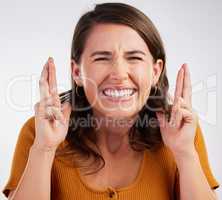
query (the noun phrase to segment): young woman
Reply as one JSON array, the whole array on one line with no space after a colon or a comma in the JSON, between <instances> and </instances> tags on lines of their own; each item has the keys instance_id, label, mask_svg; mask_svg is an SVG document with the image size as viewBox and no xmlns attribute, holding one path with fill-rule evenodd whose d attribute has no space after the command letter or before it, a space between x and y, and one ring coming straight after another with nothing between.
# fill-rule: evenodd
<instances>
[{"instance_id":1,"label":"young woman","mask_svg":"<svg viewBox=\"0 0 222 200\"><path fill-rule=\"evenodd\" d=\"M59 95L57 89L55 65L53 59L49 58L43 68L39 82L40 100L35 106L35 115L26 122L20 132L14 156L10 178L3 191L5 195L14 200L47 200L52 199L65 200L74 199L103 200L107 199L134 200L169 200L175 199L210 200L217 199L214 191L219 185L212 174L208 163L207 154L201 130L199 126L197 117L192 109L190 76L187 64L183 64L178 73L174 97L168 97L168 81L166 72L164 47L158 32L149 18L136 8L122 3L105 3L96 5L95 9L83 15L78 22L74 33L71 52L72 89Z\"/></svg>"}]
</instances>

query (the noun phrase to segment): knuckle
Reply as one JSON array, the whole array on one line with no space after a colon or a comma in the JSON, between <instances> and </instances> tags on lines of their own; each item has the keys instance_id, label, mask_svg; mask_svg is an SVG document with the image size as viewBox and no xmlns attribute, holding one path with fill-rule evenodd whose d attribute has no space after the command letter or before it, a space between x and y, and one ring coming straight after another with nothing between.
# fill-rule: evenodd
<instances>
[{"instance_id":1,"label":"knuckle","mask_svg":"<svg viewBox=\"0 0 222 200\"><path fill-rule=\"evenodd\" d=\"M59 97L60 96L56 93L53 93L52 96L54 99L58 99Z\"/></svg>"},{"instance_id":2,"label":"knuckle","mask_svg":"<svg viewBox=\"0 0 222 200\"><path fill-rule=\"evenodd\" d=\"M39 102L34 105L34 110L37 111L39 107L40 103Z\"/></svg>"},{"instance_id":3,"label":"knuckle","mask_svg":"<svg viewBox=\"0 0 222 200\"><path fill-rule=\"evenodd\" d=\"M45 100L46 104L51 104L53 101L52 97L46 97Z\"/></svg>"},{"instance_id":4,"label":"knuckle","mask_svg":"<svg viewBox=\"0 0 222 200\"><path fill-rule=\"evenodd\" d=\"M44 79L40 78L39 83L39 85L43 85L45 83Z\"/></svg>"},{"instance_id":5,"label":"knuckle","mask_svg":"<svg viewBox=\"0 0 222 200\"><path fill-rule=\"evenodd\" d=\"M182 97L178 97L180 98L178 99L180 103L184 103L184 99Z\"/></svg>"},{"instance_id":6,"label":"knuckle","mask_svg":"<svg viewBox=\"0 0 222 200\"><path fill-rule=\"evenodd\" d=\"M57 91L57 88L55 86L51 88L51 93L52 91L53 95L56 95Z\"/></svg>"},{"instance_id":7,"label":"knuckle","mask_svg":"<svg viewBox=\"0 0 222 200\"><path fill-rule=\"evenodd\" d=\"M37 102L34 106L35 108L39 107L40 102Z\"/></svg>"},{"instance_id":8,"label":"knuckle","mask_svg":"<svg viewBox=\"0 0 222 200\"><path fill-rule=\"evenodd\" d=\"M47 103L46 104L51 102L52 101L52 97L50 96L48 97L44 97L42 100L43 103Z\"/></svg>"},{"instance_id":9,"label":"knuckle","mask_svg":"<svg viewBox=\"0 0 222 200\"><path fill-rule=\"evenodd\" d=\"M53 99L56 105L60 105L60 99L59 95L55 94L54 96L53 94Z\"/></svg>"}]
</instances>

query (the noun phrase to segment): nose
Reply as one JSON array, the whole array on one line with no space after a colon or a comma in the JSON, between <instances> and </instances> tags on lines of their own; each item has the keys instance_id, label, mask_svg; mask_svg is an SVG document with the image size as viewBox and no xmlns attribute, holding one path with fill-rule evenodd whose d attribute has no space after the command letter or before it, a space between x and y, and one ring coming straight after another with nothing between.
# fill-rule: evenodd
<instances>
[{"instance_id":1,"label":"nose","mask_svg":"<svg viewBox=\"0 0 222 200\"><path fill-rule=\"evenodd\" d=\"M120 81L127 80L128 78L128 69L126 63L125 64L123 60L119 58L120 59L115 59L112 63L112 69L111 67L110 77L112 80L116 80Z\"/></svg>"}]
</instances>

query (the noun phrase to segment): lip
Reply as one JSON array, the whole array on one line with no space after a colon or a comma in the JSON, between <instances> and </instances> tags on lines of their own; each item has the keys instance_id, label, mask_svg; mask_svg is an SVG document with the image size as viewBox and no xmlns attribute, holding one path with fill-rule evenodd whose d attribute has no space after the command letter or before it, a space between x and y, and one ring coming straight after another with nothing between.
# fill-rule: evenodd
<instances>
[{"instance_id":1,"label":"lip","mask_svg":"<svg viewBox=\"0 0 222 200\"><path fill-rule=\"evenodd\" d=\"M137 94L138 90L135 86L125 85L121 84L123 85L118 84L120 85L106 85L105 87L101 88L101 92L102 98L103 98L111 102L115 103L122 102L126 102L132 100L136 94ZM125 96L116 98L114 97L106 96L103 91L107 89L119 90L124 89L133 89L134 91L132 96Z\"/></svg>"}]
</instances>

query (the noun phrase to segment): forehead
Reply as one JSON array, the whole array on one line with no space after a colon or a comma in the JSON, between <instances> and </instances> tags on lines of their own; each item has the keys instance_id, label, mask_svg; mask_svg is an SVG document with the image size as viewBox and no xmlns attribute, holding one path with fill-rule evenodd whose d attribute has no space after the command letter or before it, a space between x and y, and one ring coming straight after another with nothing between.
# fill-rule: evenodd
<instances>
[{"instance_id":1,"label":"forehead","mask_svg":"<svg viewBox=\"0 0 222 200\"><path fill-rule=\"evenodd\" d=\"M139 49L144 51L149 52L148 48L145 42L135 30L125 25L113 24L98 24L93 27L87 39L85 47L85 50L90 51L97 49L98 50L126 50L130 50Z\"/></svg>"}]
</instances>

